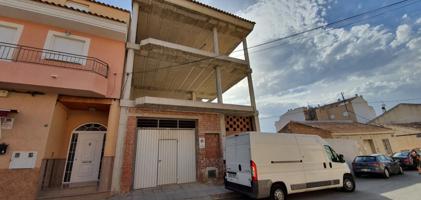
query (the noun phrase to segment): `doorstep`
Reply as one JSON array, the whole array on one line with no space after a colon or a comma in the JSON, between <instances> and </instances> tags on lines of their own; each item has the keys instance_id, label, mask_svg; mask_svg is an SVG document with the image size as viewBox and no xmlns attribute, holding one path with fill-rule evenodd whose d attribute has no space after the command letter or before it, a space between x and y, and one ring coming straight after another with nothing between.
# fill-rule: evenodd
<instances>
[{"instance_id":1,"label":"doorstep","mask_svg":"<svg viewBox=\"0 0 421 200\"><path fill-rule=\"evenodd\" d=\"M106 199L110 197L111 196L111 192L99 192L97 186L85 186L81 187L61 188L54 188L41 191L38 193L37 200L79 200L101 199Z\"/></svg>"},{"instance_id":2,"label":"doorstep","mask_svg":"<svg viewBox=\"0 0 421 200\"><path fill-rule=\"evenodd\" d=\"M157 200L180 200L184 199L193 200L216 200L231 199L241 197L241 195L225 189L223 185L217 184L188 183L187 184L167 185L154 188L143 189L139 190L135 190L125 195L117 195L110 198L109 200L134 200L138 199Z\"/></svg>"}]
</instances>

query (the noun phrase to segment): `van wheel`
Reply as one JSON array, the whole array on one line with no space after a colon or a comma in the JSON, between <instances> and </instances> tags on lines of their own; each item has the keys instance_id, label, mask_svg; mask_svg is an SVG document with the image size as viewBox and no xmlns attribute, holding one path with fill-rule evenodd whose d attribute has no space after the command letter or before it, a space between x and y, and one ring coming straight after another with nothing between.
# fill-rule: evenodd
<instances>
[{"instance_id":1,"label":"van wheel","mask_svg":"<svg viewBox=\"0 0 421 200\"><path fill-rule=\"evenodd\" d=\"M388 169L386 168L385 168L383 176L385 176L383 177L387 179L390 178L390 173Z\"/></svg>"},{"instance_id":2,"label":"van wheel","mask_svg":"<svg viewBox=\"0 0 421 200\"><path fill-rule=\"evenodd\" d=\"M274 185L271 190L270 200L285 200L286 198L286 193L284 189L281 185Z\"/></svg>"},{"instance_id":3,"label":"van wheel","mask_svg":"<svg viewBox=\"0 0 421 200\"><path fill-rule=\"evenodd\" d=\"M352 176L348 175L345 175L343 181L343 185L342 190L346 192L351 192L355 191L355 182Z\"/></svg>"}]
</instances>

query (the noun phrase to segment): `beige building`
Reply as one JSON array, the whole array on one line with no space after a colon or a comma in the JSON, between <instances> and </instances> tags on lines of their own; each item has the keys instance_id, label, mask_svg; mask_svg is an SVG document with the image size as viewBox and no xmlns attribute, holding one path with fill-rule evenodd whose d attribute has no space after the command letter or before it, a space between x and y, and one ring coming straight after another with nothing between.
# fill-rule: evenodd
<instances>
[{"instance_id":1,"label":"beige building","mask_svg":"<svg viewBox=\"0 0 421 200\"><path fill-rule=\"evenodd\" d=\"M405 150L409 150L415 148L421 148L421 104L408 104L399 104L387 111L381 115L370 121L371 124L380 125L387 127L394 130L394 136L391 142L394 150L398 151Z\"/></svg>"},{"instance_id":2,"label":"beige building","mask_svg":"<svg viewBox=\"0 0 421 200\"><path fill-rule=\"evenodd\" d=\"M360 154L370 154L377 153L388 154L392 154L394 150L391 145L391 141L394 131L391 129L379 126L371 125L348 121L316 121L296 122L292 121L279 131L281 133L292 133L307 134L318 135L323 138L332 139L348 139L357 141L360 149Z\"/></svg>"},{"instance_id":3,"label":"beige building","mask_svg":"<svg viewBox=\"0 0 421 200\"><path fill-rule=\"evenodd\" d=\"M354 97L343 100L339 99L335 102L316 107L302 107L294 109L289 110L281 116L279 120L275 122L275 126L277 131L281 130L289 121L328 121L347 120L360 123L366 123L372 119L375 118L376 114L372 106L370 106L366 100L360 95L355 95Z\"/></svg>"}]
</instances>

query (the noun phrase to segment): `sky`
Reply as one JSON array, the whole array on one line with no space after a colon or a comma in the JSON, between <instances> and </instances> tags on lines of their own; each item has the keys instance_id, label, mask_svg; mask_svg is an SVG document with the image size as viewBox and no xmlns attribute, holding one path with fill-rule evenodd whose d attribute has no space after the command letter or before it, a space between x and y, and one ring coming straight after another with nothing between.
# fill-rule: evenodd
<instances>
[{"instance_id":1,"label":"sky","mask_svg":"<svg viewBox=\"0 0 421 200\"><path fill-rule=\"evenodd\" d=\"M388 110L399 103L421 103L421 0L410 0L408 6L398 6L374 17L366 17L325 29L315 31L301 36L249 50L256 98L262 131L275 132L274 122L289 109L297 107L330 103L340 98L340 93L344 91L345 97L351 97L357 94L361 95L375 108L377 115L381 114L381 105L385 103ZM232 13L256 22L253 32L247 38L249 47L264 42L272 40L315 27L399 1L399 0L249 0L200 0L204 3ZM224 94L224 103L249 104L247 82L244 80ZM130 6L128 1L107 0L108 2L128 8Z\"/></svg>"}]
</instances>

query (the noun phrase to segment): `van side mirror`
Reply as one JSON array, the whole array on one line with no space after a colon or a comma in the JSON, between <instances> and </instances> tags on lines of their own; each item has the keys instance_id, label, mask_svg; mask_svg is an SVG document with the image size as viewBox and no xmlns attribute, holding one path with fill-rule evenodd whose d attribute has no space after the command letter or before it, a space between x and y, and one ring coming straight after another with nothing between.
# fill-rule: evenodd
<instances>
[{"instance_id":1,"label":"van side mirror","mask_svg":"<svg viewBox=\"0 0 421 200\"><path fill-rule=\"evenodd\" d=\"M344 156L341 154L339 154L338 157L339 157L339 161L343 163L345 163Z\"/></svg>"}]
</instances>

